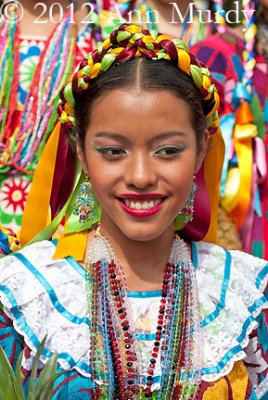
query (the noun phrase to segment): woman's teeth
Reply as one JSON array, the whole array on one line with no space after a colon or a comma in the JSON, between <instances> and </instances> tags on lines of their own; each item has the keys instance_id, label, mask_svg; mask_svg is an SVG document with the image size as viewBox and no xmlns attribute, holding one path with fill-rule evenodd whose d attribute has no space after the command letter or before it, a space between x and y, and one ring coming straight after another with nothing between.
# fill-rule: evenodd
<instances>
[{"instance_id":1,"label":"woman's teeth","mask_svg":"<svg viewBox=\"0 0 268 400\"><path fill-rule=\"evenodd\" d=\"M161 203L161 199L157 199L148 201L136 201L124 199L125 204L130 208L140 210L145 209L149 209L153 208L157 206Z\"/></svg>"}]
</instances>

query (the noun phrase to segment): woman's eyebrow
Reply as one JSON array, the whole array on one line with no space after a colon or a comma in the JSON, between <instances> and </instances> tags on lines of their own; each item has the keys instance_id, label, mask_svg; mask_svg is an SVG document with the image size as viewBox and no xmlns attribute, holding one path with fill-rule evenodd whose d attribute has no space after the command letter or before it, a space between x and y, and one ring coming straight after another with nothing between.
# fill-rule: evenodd
<instances>
[{"instance_id":1,"label":"woman's eyebrow","mask_svg":"<svg viewBox=\"0 0 268 400\"><path fill-rule=\"evenodd\" d=\"M152 140L153 142L158 141L165 140L163 139L168 139L176 137L182 137L184 138L188 135L184 132L180 131L166 131L168 132L163 132L153 137Z\"/></svg>"},{"instance_id":2,"label":"woman's eyebrow","mask_svg":"<svg viewBox=\"0 0 268 400\"><path fill-rule=\"evenodd\" d=\"M112 139L120 141L130 142L130 139L129 139L125 136L118 133L102 131L99 131L95 136L95 138L105 138Z\"/></svg>"},{"instance_id":3,"label":"woman's eyebrow","mask_svg":"<svg viewBox=\"0 0 268 400\"><path fill-rule=\"evenodd\" d=\"M188 135L184 132L180 131L165 131L167 132L162 132L158 134L154 135L150 138L148 138L148 143L156 143L165 140L177 138L184 138ZM111 139L125 144L129 144L133 142L133 139L128 138L127 136L122 134L111 132L103 131L101 131L96 133L94 139Z\"/></svg>"}]
</instances>

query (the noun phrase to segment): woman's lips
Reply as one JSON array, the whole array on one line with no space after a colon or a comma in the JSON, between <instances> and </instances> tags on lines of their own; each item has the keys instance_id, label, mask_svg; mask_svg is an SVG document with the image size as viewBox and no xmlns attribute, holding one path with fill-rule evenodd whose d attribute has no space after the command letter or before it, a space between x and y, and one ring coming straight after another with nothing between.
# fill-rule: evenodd
<instances>
[{"instance_id":1,"label":"woman's lips","mask_svg":"<svg viewBox=\"0 0 268 400\"><path fill-rule=\"evenodd\" d=\"M153 215L160 211L166 197L160 194L147 194L139 195L141 194L133 195L126 195L118 196L119 204L129 215L140 218L152 216Z\"/></svg>"}]
</instances>

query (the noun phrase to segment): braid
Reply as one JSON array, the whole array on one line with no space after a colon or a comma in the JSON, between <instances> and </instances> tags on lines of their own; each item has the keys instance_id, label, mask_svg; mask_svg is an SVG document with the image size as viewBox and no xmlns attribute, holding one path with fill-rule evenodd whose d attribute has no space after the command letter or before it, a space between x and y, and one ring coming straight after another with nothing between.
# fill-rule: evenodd
<instances>
[{"instance_id":1,"label":"braid","mask_svg":"<svg viewBox=\"0 0 268 400\"><path fill-rule=\"evenodd\" d=\"M256 63L255 54L255 45L257 30L256 22L255 21L256 17L254 13L250 19L249 24L245 32L245 48L242 55L243 59L244 68L243 83L251 94L252 90L252 80ZM242 0L242 5L246 11L250 11L255 9L255 2L252 0Z\"/></svg>"},{"instance_id":2,"label":"braid","mask_svg":"<svg viewBox=\"0 0 268 400\"><path fill-rule=\"evenodd\" d=\"M225 15L226 13L223 4L223 0L213 0L213 8L215 9L216 13L216 23L217 31L220 33L225 33L226 29L226 22Z\"/></svg>"},{"instance_id":3,"label":"braid","mask_svg":"<svg viewBox=\"0 0 268 400\"><path fill-rule=\"evenodd\" d=\"M114 30L108 38L104 40L100 48L88 54L87 58L81 62L78 69L68 80L61 92L61 98L58 110L61 123L71 127L76 125L74 110L75 103L74 94L78 95L88 89L91 80L97 78L100 74L104 73L113 65L120 64L138 57L142 57L152 60L166 60L176 64L180 70L187 74L192 80L199 92L201 97L203 110L206 120L206 125L211 135L219 130L219 123L217 110L219 105L219 97L208 70L203 64L199 63L197 59L190 53L184 43L178 39L173 39L166 35L158 34L154 34L136 25L123 24L118 29Z\"/></svg>"}]
</instances>

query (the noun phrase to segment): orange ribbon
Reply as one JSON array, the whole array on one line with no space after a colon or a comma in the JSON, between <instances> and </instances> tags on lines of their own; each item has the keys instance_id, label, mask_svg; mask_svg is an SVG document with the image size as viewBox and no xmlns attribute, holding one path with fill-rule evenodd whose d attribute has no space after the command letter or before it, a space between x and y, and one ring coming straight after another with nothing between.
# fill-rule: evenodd
<instances>
[{"instance_id":1,"label":"orange ribbon","mask_svg":"<svg viewBox=\"0 0 268 400\"><path fill-rule=\"evenodd\" d=\"M227 178L226 190L222 199L222 205L228 212L229 217L235 221L239 230L244 221L248 211L251 199L252 173L253 157L252 144L252 140L257 134L257 127L253 122L253 118L249 104L245 100L239 107L236 112L236 122L233 133L233 141L238 163L239 174L234 170L230 169Z\"/></svg>"}]
</instances>

